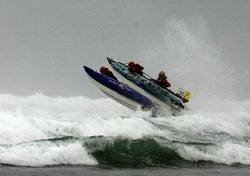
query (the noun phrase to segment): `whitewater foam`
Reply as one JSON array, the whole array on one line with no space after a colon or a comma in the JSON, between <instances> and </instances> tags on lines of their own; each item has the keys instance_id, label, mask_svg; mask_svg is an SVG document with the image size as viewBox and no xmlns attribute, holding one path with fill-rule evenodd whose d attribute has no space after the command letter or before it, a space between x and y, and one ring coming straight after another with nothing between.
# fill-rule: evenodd
<instances>
[{"instance_id":1,"label":"whitewater foam","mask_svg":"<svg viewBox=\"0 0 250 176\"><path fill-rule=\"evenodd\" d=\"M139 139L147 136L158 141L160 145L173 149L183 158L191 161L206 160L226 164L239 163L246 164L250 163L250 150L249 137L250 131L249 108L249 101L232 103L233 106L229 112L219 111L213 113L209 112L191 111L182 116L174 117L165 117L151 118L150 113L138 111L133 112L121 106L109 99L104 99L92 100L82 97L71 97L67 98L59 97L50 97L41 94L25 97L10 95L0 95L0 139L1 143L0 148L0 162L6 164L33 166L55 165L62 164L96 164L99 162L86 150L84 142L92 136L118 137L133 139ZM60 142L47 141L46 139L55 139L65 136L72 136L75 140L63 140ZM192 143L204 144L203 150L199 150ZM213 143L216 147L208 145Z\"/></svg>"},{"instance_id":2,"label":"whitewater foam","mask_svg":"<svg viewBox=\"0 0 250 176\"><path fill-rule=\"evenodd\" d=\"M2 146L0 148L0 160L2 164L14 165L21 166L38 166L59 165L65 164L76 165L93 165L97 164L94 158L88 155L84 147L78 142L58 143L54 143L46 141L44 142L33 142L16 145L6 147Z\"/></svg>"}]
</instances>

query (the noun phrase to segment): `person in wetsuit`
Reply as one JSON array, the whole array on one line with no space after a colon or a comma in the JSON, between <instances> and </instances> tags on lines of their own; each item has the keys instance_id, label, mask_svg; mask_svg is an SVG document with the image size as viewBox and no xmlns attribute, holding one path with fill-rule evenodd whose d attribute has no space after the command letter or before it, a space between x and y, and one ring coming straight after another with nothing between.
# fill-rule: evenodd
<instances>
[{"instance_id":1,"label":"person in wetsuit","mask_svg":"<svg viewBox=\"0 0 250 176\"><path fill-rule=\"evenodd\" d=\"M142 76L143 75L143 71L141 71L145 68L139 64L132 61L131 60L128 64L128 70L133 73L136 73Z\"/></svg>"},{"instance_id":2,"label":"person in wetsuit","mask_svg":"<svg viewBox=\"0 0 250 176\"><path fill-rule=\"evenodd\" d=\"M167 89L167 88L171 86L171 84L167 81L167 77L164 71L161 71L158 76L157 80L153 80L154 82L163 88Z\"/></svg>"},{"instance_id":3,"label":"person in wetsuit","mask_svg":"<svg viewBox=\"0 0 250 176\"><path fill-rule=\"evenodd\" d=\"M157 80L153 80L154 82L163 88L166 89L171 92L178 97L185 103L187 103L190 96L190 93L184 90L183 89L181 93L174 93L172 90L168 89L171 85L167 80L167 77L164 71L161 71L158 76ZM187 98L184 97L186 96Z\"/></svg>"},{"instance_id":4,"label":"person in wetsuit","mask_svg":"<svg viewBox=\"0 0 250 176\"><path fill-rule=\"evenodd\" d=\"M113 80L117 80L117 79L114 75L107 67L103 66L100 68L100 72L105 75L109 77L115 79Z\"/></svg>"}]
</instances>

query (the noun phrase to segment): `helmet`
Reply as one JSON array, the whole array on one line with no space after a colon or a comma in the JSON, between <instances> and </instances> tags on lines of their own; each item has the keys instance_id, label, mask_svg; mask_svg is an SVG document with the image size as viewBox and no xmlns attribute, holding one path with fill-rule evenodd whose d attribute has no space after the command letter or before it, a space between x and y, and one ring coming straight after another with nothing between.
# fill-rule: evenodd
<instances>
[{"instance_id":1,"label":"helmet","mask_svg":"<svg viewBox=\"0 0 250 176\"><path fill-rule=\"evenodd\" d=\"M165 76L165 72L164 71L160 71L159 76Z\"/></svg>"},{"instance_id":2,"label":"helmet","mask_svg":"<svg viewBox=\"0 0 250 176\"><path fill-rule=\"evenodd\" d=\"M131 67L135 65L136 64L132 61L129 61L128 66L129 67Z\"/></svg>"},{"instance_id":3,"label":"helmet","mask_svg":"<svg viewBox=\"0 0 250 176\"><path fill-rule=\"evenodd\" d=\"M100 69L101 74L102 73L109 70L108 69L108 68L104 66L103 65Z\"/></svg>"}]
</instances>

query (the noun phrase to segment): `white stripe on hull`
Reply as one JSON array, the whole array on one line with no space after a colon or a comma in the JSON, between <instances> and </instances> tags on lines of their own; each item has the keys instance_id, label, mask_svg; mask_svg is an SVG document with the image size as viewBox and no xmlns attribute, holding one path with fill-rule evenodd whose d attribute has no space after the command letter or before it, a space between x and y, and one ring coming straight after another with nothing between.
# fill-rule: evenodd
<instances>
[{"instance_id":1,"label":"white stripe on hull","mask_svg":"<svg viewBox=\"0 0 250 176\"><path fill-rule=\"evenodd\" d=\"M157 108L159 108L161 112L162 111L167 111L165 110L171 111L171 107L169 105L155 97L150 94L141 88L131 81L128 80L119 73L114 69L111 67L114 72L115 72L117 77L118 77L120 81L121 79L121 82L125 83L130 87L138 92L149 99L150 100L155 104L156 104Z\"/></svg>"},{"instance_id":2,"label":"white stripe on hull","mask_svg":"<svg viewBox=\"0 0 250 176\"><path fill-rule=\"evenodd\" d=\"M137 107L143 106L138 103L121 95L114 91L101 84L88 75L89 79L102 91L108 96L119 103L129 108L130 109L135 110L139 108Z\"/></svg>"}]
</instances>

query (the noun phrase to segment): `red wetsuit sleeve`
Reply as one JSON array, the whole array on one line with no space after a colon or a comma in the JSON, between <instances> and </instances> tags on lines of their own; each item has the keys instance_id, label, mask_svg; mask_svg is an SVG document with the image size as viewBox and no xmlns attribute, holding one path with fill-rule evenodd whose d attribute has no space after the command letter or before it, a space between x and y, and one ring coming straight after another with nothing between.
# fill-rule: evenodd
<instances>
[{"instance_id":1,"label":"red wetsuit sleeve","mask_svg":"<svg viewBox=\"0 0 250 176\"><path fill-rule=\"evenodd\" d=\"M164 82L164 86L166 87L170 87L171 85L166 79Z\"/></svg>"}]
</instances>

